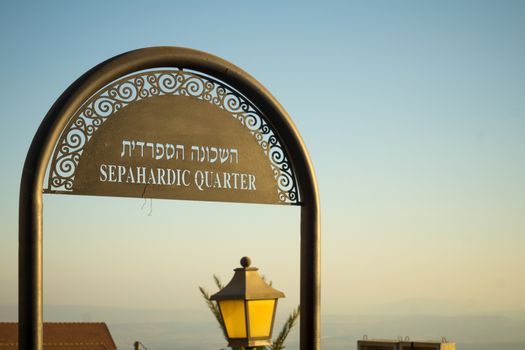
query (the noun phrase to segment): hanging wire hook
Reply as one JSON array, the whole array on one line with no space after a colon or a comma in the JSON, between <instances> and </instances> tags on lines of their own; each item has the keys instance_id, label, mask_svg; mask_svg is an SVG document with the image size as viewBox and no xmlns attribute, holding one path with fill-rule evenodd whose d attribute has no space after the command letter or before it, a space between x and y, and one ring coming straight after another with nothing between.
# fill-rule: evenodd
<instances>
[{"instance_id":1,"label":"hanging wire hook","mask_svg":"<svg viewBox=\"0 0 525 350\"><path fill-rule=\"evenodd\" d=\"M149 211L147 215L150 216L151 216L152 212L152 198L149 198L149 203L150 203L149 207ZM141 210L144 210L144 208L147 204L148 202L148 198L144 198L144 201L141 207Z\"/></svg>"}]
</instances>

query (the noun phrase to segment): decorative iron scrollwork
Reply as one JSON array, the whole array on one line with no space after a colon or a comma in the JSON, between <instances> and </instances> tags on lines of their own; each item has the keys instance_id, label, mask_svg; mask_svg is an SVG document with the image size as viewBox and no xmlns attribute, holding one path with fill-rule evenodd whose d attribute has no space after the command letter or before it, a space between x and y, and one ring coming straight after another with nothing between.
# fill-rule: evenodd
<instances>
[{"instance_id":1,"label":"decorative iron scrollwork","mask_svg":"<svg viewBox=\"0 0 525 350\"><path fill-rule=\"evenodd\" d=\"M71 119L57 142L51 162L48 179L48 190L52 192L72 192L77 168L85 146L103 123L117 111L134 102L155 96L168 95L176 95L193 97L210 103L229 112L235 118L253 135L269 160L277 183L277 195L281 203L295 204L300 203L295 175L283 145L278 136L272 129L256 106L232 88L217 80L194 72L176 69L164 69L162 70L145 71L124 77L111 83L87 100Z\"/></svg>"}]
</instances>

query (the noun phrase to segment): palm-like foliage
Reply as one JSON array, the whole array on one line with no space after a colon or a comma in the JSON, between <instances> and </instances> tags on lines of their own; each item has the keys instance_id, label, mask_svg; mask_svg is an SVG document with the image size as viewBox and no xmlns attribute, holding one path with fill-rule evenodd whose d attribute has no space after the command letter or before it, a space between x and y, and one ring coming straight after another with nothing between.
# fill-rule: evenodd
<instances>
[{"instance_id":1,"label":"palm-like foliage","mask_svg":"<svg viewBox=\"0 0 525 350\"><path fill-rule=\"evenodd\" d=\"M297 321L300 313L300 307L298 306L288 317L277 337L273 340L273 344L269 346L263 346L255 348L258 350L282 350L285 348L284 343L289 333ZM198 287L207 305L220 327L224 337L227 341L227 335L220 313L220 311L217 304L210 300L210 295L208 291L202 287ZM219 278L215 274L213 277L216 285L219 290L223 288L223 286ZM237 347L232 350L248 350L242 347ZM263 275L263 280L265 280ZM271 282L268 283L271 285Z\"/></svg>"},{"instance_id":2,"label":"palm-like foliage","mask_svg":"<svg viewBox=\"0 0 525 350\"><path fill-rule=\"evenodd\" d=\"M300 311L300 306L296 306L298 307L292 311L288 317L279 334L273 341L273 343L270 347L271 350L281 350L285 348L284 343L289 333L295 324L298 318Z\"/></svg>"}]
</instances>

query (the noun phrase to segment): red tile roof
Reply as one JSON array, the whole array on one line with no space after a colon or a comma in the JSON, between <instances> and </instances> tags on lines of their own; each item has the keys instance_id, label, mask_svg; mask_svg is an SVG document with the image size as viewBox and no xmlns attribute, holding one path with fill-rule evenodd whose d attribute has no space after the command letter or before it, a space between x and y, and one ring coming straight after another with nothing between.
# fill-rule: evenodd
<instances>
[{"instance_id":1,"label":"red tile roof","mask_svg":"<svg viewBox=\"0 0 525 350\"><path fill-rule=\"evenodd\" d=\"M83 350L115 350L116 346L106 324L104 323L88 323L44 322L44 327L43 331L44 339L44 350L62 350L66 349ZM14 350L18 349L18 323L12 323L0 322L0 350Z\"/></svg>"}]
</instances>

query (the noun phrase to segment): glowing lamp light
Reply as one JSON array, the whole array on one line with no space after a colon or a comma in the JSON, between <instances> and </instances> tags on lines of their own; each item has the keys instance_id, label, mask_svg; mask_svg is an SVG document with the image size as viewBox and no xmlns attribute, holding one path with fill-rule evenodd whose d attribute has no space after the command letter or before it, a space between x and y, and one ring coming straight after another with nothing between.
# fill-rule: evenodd
<instances>
[{"instance_id":1,"label":"glowing lamp light","mask_svg":"<svg viewBox=\"0 0 525 350\"><path fill-rule=\"evenodd\" d=\"M224 327L225 327L230 347L252 347L268 345L272 344L271 338L277 303L277 299L285 297L284 293L273 288L264 281L260 276L256 267L250 267L252 261L247 256L241 259L241 268L235 268L235 273L231 281L221 290L217 293L211 296L211 300L215 300L218 304L220 311Z\"/></svg>"}]
</instances>

